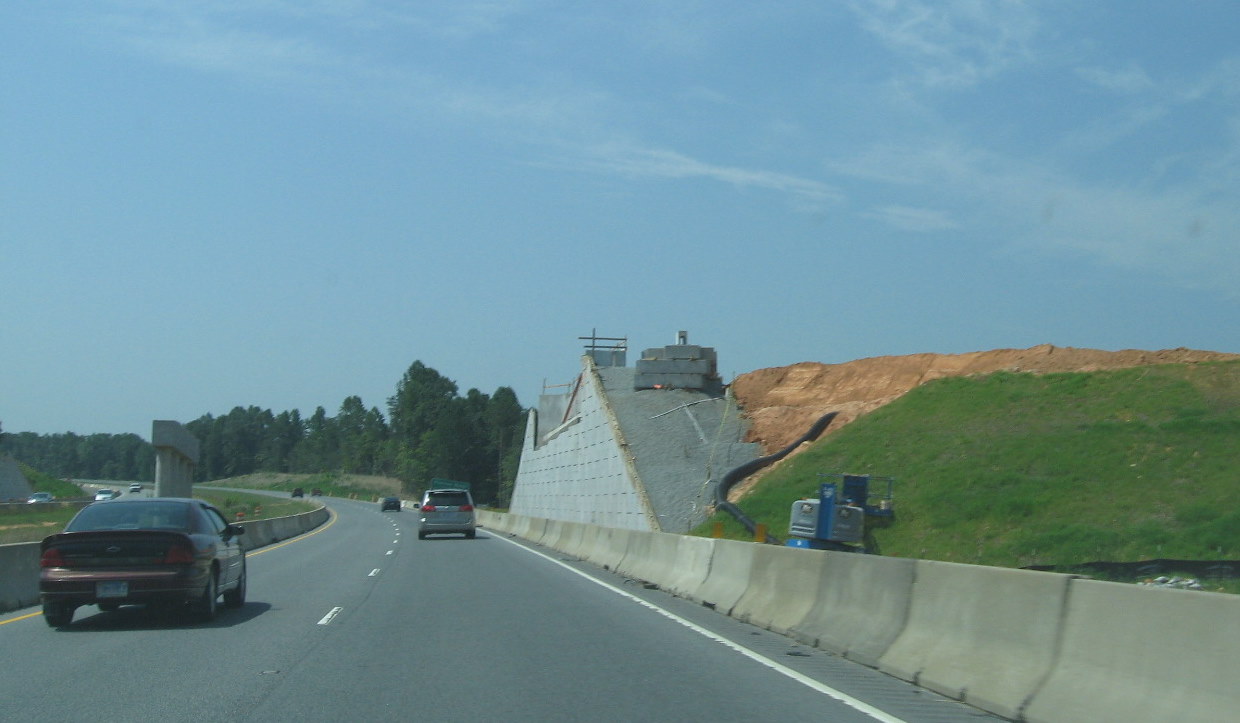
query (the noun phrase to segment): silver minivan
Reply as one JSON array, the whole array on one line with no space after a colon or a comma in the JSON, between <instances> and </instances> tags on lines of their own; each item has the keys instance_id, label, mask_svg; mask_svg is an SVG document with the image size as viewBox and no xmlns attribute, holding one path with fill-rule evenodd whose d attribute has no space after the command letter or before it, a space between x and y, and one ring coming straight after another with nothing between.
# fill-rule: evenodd
<instances>
[{"instance_id":1,"label":"silver minivan","mask_svg":"<svg viewBox=\"0 0 1240 723\"><path fill-rule=\"evenodd\" d=\"M425 539L428 534L451 533L459 533L470 539L475 538L476 518L472 498L468 490L448 489L426 490L419 506L419 524L418 539Z\"/></svg>"}]
</instances>

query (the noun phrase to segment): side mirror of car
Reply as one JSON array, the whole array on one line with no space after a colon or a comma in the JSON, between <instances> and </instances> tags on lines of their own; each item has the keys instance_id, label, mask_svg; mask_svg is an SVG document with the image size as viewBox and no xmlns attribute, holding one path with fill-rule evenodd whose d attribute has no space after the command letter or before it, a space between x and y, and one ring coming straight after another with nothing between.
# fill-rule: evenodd
<instances>
[{"instance_id":1,"label":"side mirror of car","mask_svg":"<svg viewBox=\"0 0 1240 723\"><path fill-rule=\"evenodd\" d=\"M245 527L235 524L230 524L228 527L228 531L231 536L237 536L245 534Z\"/></svg>"},{"instance_id":2,"label":"side mirror of car","mask_svg":"<svg viewBox=\"0 0 1240 723\"><path fill-rule=\"evenodd\" d=\"M420 503L416 502L415 501L412 505L414 509L420 509Z\"/></svg>"}]
</instances>

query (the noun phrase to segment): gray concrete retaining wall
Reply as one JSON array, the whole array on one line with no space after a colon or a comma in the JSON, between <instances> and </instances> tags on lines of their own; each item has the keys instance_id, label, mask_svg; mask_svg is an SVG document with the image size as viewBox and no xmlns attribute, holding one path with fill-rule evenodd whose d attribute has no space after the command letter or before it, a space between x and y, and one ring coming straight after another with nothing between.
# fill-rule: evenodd
<instances>
[{"instance_id":1,"label":"gray concrete retaining wall","mask_svg":"<svg viewBox=\"0 0 1240 723\"><path fill-rule=\"evenodd\" d=\"M685 598L711 604L716 609L909 680L1008 718L1035 721L1146 721L1227 719L1240 709L1240 688L1233 680L1240 663L1240 596L1191 591L1166 590L1080 579L1067 575L842 553L779 548L735 541L683 537L675 543L667 533L595 528L567 538L580 541L577 556L639 578ZM480 514L481 524L494 530L547 530L550 525L516 515Z\"/></svg>"}]
</instances>

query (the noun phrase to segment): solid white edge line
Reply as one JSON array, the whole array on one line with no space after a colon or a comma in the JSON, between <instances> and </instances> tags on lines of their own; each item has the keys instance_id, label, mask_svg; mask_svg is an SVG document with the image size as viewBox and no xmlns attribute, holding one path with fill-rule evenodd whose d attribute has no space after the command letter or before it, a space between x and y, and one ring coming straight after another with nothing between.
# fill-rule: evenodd
<instances>
[{"instance_id":1,"label":"solid white edge line","mask_svg":"<svg viewBox=\"0 0 1240 723\"><path fill-rule=\"evenodd\" d=\"M318 623L318 625L327 625L342 611L343 607L333 607Z\"/></svg>"},{"instance_id":2,"label":"solid white edge line","mask_svg":"<svg viewBox=\"0 0 1240 723\"><path fill-rule=\"evenodd\" d=\"M493 536L528 552L539 556L616 594L634 601L695 632L719 643L801 684L842 703L883 723L905 723L905 721L811 678L716 634L690 621L617 587L570 566L545 554L508 539L496 531L492 531Z\"/></svg>"}]
</instances>

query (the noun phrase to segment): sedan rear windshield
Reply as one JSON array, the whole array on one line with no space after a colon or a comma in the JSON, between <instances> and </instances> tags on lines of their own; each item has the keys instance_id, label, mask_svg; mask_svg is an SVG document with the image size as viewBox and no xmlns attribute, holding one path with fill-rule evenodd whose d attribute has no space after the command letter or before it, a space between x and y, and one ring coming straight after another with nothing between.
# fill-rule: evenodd
<instances>
[{"instance_id":1,"label":"sedan rear windshield","mask_svg":"<svg viewBox=\"0 0 1240 723\"><path fill-rule=\"evenodd\" d=\"M431 493L428 497L428 503L438 506L463 506L469 504L469 499L467 493L458 491L456 492L437 492Z\"/></svg>"},{"instance_id":2,"label":"sedan rear windshield","mask_svg":"<svg viewBox=\"0 0 1240 723\"><path fill-rule=\"evenodd\" d=\"M186 504L175 502L134 503L116 502L92 505L85 508L66 526L65 532L73 532L121 529L146 529L187 530L189 526L189 510Z\"/></svg>"}]
</instances>

